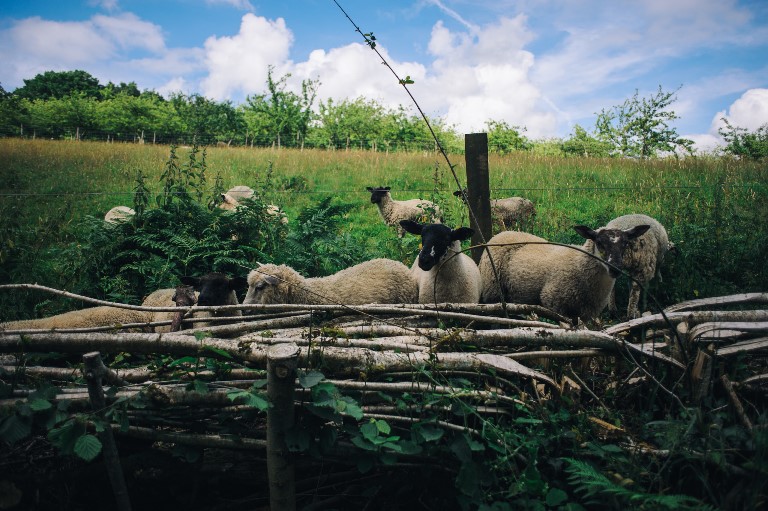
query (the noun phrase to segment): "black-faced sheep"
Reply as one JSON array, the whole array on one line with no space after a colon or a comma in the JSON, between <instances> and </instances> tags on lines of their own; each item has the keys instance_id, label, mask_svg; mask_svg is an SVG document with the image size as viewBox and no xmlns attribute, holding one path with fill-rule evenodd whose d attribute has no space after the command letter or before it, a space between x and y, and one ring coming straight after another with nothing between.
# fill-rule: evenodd
<instances>
[{"instance_id":1,"label":"black-faced sheep","mask_svg":"<svg viewBox=\"0 0 768 511\"><path fill-rule=\"evenodd\" d=\"M108 211L105 215L104 220L107 223L111 224L115 224L128 221L135 215L135 211L131 208L126 206L115 206Z\"/></svg>"},{"instance_id":2,"label":"black-faced sheep","mask_svg":"<svg viewBox=\"0 0 768 511\"><path fill-rule=\"evenodd\" d=\"M500 288L505 300L514 303L542 305L575 321L596 319L606 306L616 278L622 269L622 254L630 241L646 232L651 226L639 225L627 230L602 228L596 231L586 226L573 227L587 241L579 248L587 253L564 246L546 244L546 240L527 233L516 231L504 231L491 238L479 264L482 284L482 302L489 303L501 301ZM489 258L489 251L499 278L497 283Z\"/></svg>"},{"instance_id":3,"label":"black-faced sheep","mask_svg":"<svg viewBox=\"0 0 768 511\"><path fill-rule=\"evenodd\" d=\"M399 238L403 236L405 232L399 222L403 220L408 220L424 222L442 222L442 216L439 207L431 201L419 199L413 199L402 201L392 199L390 192L390 187L378 187L376 188L369 187L365 188L371 193L371 202L377 205L380 214L386 224L395 227Z\"/></svg>"},{"instance_id":4,"label":"black-faced sheep","mask_svg":"<svg viewBox=\"0 0 768 511\"><path fill-rule=\"evenodd\" d=\"M407 266L398 261L380 258L364 262L325 277L306 278L288 266L283 265L265 264L248 274L248 291L243 304L342 304L397 303L415 303L418 297L418 287Z\"/></svg>"},{"instance_id":5,"label":"black-faced sheep","mask_svg":"<svg viewBox=\"0 0 768 511\"><path fill-rule=\"evenodd\" d=\"M623 254L624 270L639 283L632 281L627 308L627 318L632 319L640 316L639 304L641 291L640 285L645 286L657 275L661 278L660 267L668 251L675 246L669 241L667 232L663 225L653 218L643 214L629 214L612 219L605 227L616 229L627 229L640 225L650 225L650 229L644 234L630 241ZM610 311L616 315L615 288L611 293L608 306Z\"/></svg>"},{"instance_id":6,"label":"black-faced sheep","mask_svg":"<svg viewBox=\"0 0 768 511\"><path fill-rule=\"evenodd\" d=\"M481 287L480 273L477 265L472 258L461 251L461 241L470 238L474 231L464 226L454 230L443 224L422 224L408 220L404 220L399 223L408 232L421 237L422 247L411 271L418 284L419 294L418 303L478 303L480 299Z\"/></svg>"},{"instance_id":7,"label":"black-faced sheep","mask_svg":"<svg viewBox=\"0 0 768 511\"><path fill-rule=\"evenodd\" d=\"M535 218L536 212L534 203L528 199L521 197L507 197L509 198L491 199L490 204L492 220L500 230L510 230L519 229L529 224ZM453 195L458 197L466 204L465 195L466 191L455 191Z\"/></svg>"}]
</instances>

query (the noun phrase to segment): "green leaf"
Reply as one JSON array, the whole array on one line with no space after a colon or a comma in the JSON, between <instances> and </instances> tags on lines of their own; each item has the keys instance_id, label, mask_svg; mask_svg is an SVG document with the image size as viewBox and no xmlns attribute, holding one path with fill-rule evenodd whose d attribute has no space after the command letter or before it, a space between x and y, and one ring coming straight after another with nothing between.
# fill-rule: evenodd
<instances>
[{"instance_id":1,"label":"green leaf","mask_svg":"<svg viewBox=\"0 0 768 511\"><path fill-rule=\"evenodd\" d=\"M102 449L102 444L98 438L90 434L86 434L79 437L74 445L74 453L85 461L91 461L98 456Z\"/></svg>"},{"instance_id":2,"label":"green leaf","mask_svg":"<svg viewBox=\"0 0 768 511\"><path fill-rule=\"evenodd\" d=\"M30 408L34 411L41 411L50 409L53 405L49 401L42 399L30 399L29 404Z\"/></svg>"},{"instance_id":3,"label":"green leaf","mask_svg":"<svg viewBox=\"0 0 768 511\"><path fill-rule=\"evenodd\" d=\"M378 436L379 431L374 421L362 425L360 428L360 431L364 438L372 442L374 442Z\"/></svg>"},{"instance_id":4,"label":"green leaf","mask_svg":"<svg viewBox=\"0 0 768 511\"><path fill-rule=\"evenodd\" d=\"M171 362L168 366L169 367L173 367L184 364L188 364L193 365L197 363L199 359L196 357L187 356L189 357L183 357L175 360Z\"/></svg>"},{"instance_id":5,"label":"green leaf","mask_svg":"<svg viewBox=\"0 0 768 511\"><path fill-rule=\"evenodd\" d=\"M557 506L563 503L568 500L568 495L563 491L559 489L555 488L551 488L547 493L546 498L546 504L551 507Z\"/></svg>"},{"instance_id":6,"label":"green leaf","mask_svg":"<svg viewBox=\"0 0 768 511\"><path fill-rule=\"evenodd\" d=\"M0 439L10 444L27 437L31 434L31 420L17 415L13 414L0 421Z\"/></svg>"},{"instance_id":7,"label":"green leaf","mask_svg":"<svg viewBox=\"0 0 768 511\"><path fill-rule=\"evenodd\" d=\"M321 372L316 371L312 371L307 373L299 375L299 381L300 385L304 388L312 388L326 378Z\"/></svg>"},{"instance_id":8,"label":"green leaf","mask_svg":"<svg viewBox=\"0 0 768 511\"><path fill-rule=\"evenodd\" d=\"M208 393L209 391L208 385L206 382L196 379L191 382L191 384L186 389L202 394Z\"/></svg>"},{"instance_id":9,"label":"green leaf","mask_svg":"<svg viewBox=\"0 0 768 511\"><path fill-rule=\"evenodd\" d=\"M391 428L389 424L384 420L376 420L375 423L377 430L383 434L387 435L391 432Z\"/></svg>"},{"instance_id":10,"label":"green leaf","mask_svg":"<svg viewBox=\"0 0 768 511\"><path fill-rule=\"evenodd\" d=\"M194 332L194 336L197 341L201 341L207 338L213 337L211 333L206 331L196 331L198 332ZM208 346L204 346L204 348L208 348Z\"/></svg>"},{"instance_id":11,"label":"green leaf","mask_svg":"<svg viewBox=\"0 0 768 511\"><path fill-rule=\"evenodd\" d=\"M231 359L233 358L231 354L225 350L214 346L208 345L204 345L203 348L205 350L210 351L220 356L226 358ZM196 334L194 335L197 335L197 331Z\"/></svg>"},{"instance_id":12,"label":"green leaf","mask_svg":"<svg viewBox=\"0 0 768 511\"><path fill-rule=\"evenodd\" d=\"M420 436L427 442L433 442L438 440L444 436L444 430L438 427L430 425L422 425L417 429Z\"/></svg>"}]
</instances>

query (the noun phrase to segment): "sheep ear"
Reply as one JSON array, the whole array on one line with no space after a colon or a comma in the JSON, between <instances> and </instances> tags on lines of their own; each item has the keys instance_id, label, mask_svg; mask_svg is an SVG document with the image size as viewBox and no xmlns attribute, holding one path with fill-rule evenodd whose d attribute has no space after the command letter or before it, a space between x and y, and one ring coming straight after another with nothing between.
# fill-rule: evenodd
<instances>
[{"instance_id":1,"label":"sheep ear","mask_svg":"<svg viewBox=\"0 0 768 511\"><path fill-rule=\"evenodd\" d=\"M408 232L415 235L422 235L423 225L418 223L411 220L401 220L399 225Z\"/></svg>"},{"instance_id":2,"label":"sheep ear","mask_svg":"<svg viewBox=\"0 0 768 511\"><path fill-rule=\"evenodd\" d=\"M273 286L278 284L280 280L276 277L271 275L264 274L263 276L263 280L266 284L271 285Z\"/></svg>"},{"instance_id":3,"label":"sheep ear","mask_svg":"<svg viewBox=\"0 0 768 511\"><path fill-rule=\"evenodd\" d=\"M375 190L371 187L369 186L365 188L367 189L366 190L370 192L372 192Z\"/></svg>"},{"instance_id":4,"label":"sheep ear","mask_svg":"<svg viewBox=\"0 0 768 511\"><path fill-rule=\"evenodd\" d=\"M229 280L229 288L234 291L248 287L247 279L243 277L235 277Z\"/></svg>"},{"instance_id":5,"label":"sheep ear","mask_svg":"<svg viewBox=\"0 0 768 511\"><path fill-rule=\"evenodd\" d=\"M624 231L630 239L636 238L646 233L650 229L650 225L639 225L632 228L628 229Z\"/></svg>"},{"instance_id":6,"label":"sheep ear","mask_svg":"<svg viewBox=\"0 0 768 511\"><path fill-rule=\"evenodd\" d=\"M388 191L392 188L388 186L386 187L381 188L386 191Z\"/></svg>"},{"instance_id":7,"label":"sheep ear","mask_svg":"<svg viewBox=\"0 0 768 511\"><path fill-rule=\"evenodd\" d=\"M454 191L453 194L454 196L458 197L462 196L463 192L462 190L456 190L458 191Z\"/></svg>"},{"instance_id":8,"label":"sheep ear","mask_svg":"<svg viewBox=\"0 0 768 511\"><path fill-rule=\"evenodd\" d=\"M461 227L451 231L451 241L460 241L468 239L474 234L474 230L470 228L466 227Z\"/></svg>"},{"instance_id":9,"label":"sheep ear","mask_svg":"<svg viewBox=\"0 0 768 511\"><path fill-rule=\"evenodd\" d=\"M183 284L191 286L195 289L199 289L200 283L200 278L196 277L188 276L183 276L179 278L181 279L180 280Z\"/></svg>"},{"instance_id":10,"label":"sheep ear","mask_svg":"<svg viewBox=\"0 0 768 511\"><path fill-rule=\"evenodd\" d=\"M597 232L587 226L583 225L577 225L572 228L580 235L586 239L593 240L596 238Z\"/></svg>"}]
</instances>

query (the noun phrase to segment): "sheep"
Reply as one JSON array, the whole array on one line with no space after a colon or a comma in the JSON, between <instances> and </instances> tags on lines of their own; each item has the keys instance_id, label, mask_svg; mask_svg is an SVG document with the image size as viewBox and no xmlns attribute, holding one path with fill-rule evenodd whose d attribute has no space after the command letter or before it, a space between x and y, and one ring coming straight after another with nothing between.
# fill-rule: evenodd
<instances>
[{"instance_id":1,"label":"sheep","mask_svg":"<svg viewBox=\"0 0 768 511\"><path fill-rule=\"evenodd\" d=\"M243 185L239 185L232 188L226 192L221 194L222 201L219 205L219 208L229 211L235 210L243 199L249 199L255 197L255 191L250 187ZM287 224L288 220L287 216L277 205L267 203L265 213L279 220L281 224Z\"/></svg>"},{"instance_id":2,"label":"sheep","mask_svg":"<svg viewBox=\"0 0 768 511\"><path fill-rule=\"evenodd\" d=\"M491 238L479 264L482 285L481 302L488 303L500 301L502 292L505 300L516 303L541 305L567 317L577 324L580 317L583 321L596 319L606 306L616 278L620 273L622 266L622 254L631 240L640 236L650 229L650 225L639 225L626 230L602 228L596 231L580 224L573 229L587 240L580 248L586 253L564 246L547 244L546 240L528 233L516 231L504 231ZM499 278L497 283L493 270L494 266ZM488 255L493 259L493 267Z\"/></svg>"},{"instance_id":3,"label":"sheep","mask_svg":"<svg viewBox=\"0 0 768 511\"><path fill-rule=\"evenodd\" d=\"M176 287L174 294L172 298L177 307L190 307L196 303L197 303L197 297L193 286L183 284ZM175 313L174 313L170 329L171 332L175 332L181 330L181 326L184 315L184 311L180 311Z\"/></svg>"},{"instance_id":4,"label":"sheep","mask_svg":"<svg viewBox=\"0 0 768 511\"><path fill-rule=\"evenodd\" d=\"M418 286L407 267L402 262L380 258L367 261L345 269L326 277L305 278L293 269L285 265L265 264L248 274L248 290L243 304L346 304L393 303L415 303L418 297Z\"/></svg>"},{"instance_id":5,"label":"sheep","mask_svg":"<svg viewBox=\"0 0 768 511\"><path fill-rule=\"evenodd\" d=\"M644 234L630 241L623 254L623 262L625 271L633 278L629 295L627 310L627 319L633 319L639 317L640 285L646 286L656 275L661 281L660 267L666 255L670 250L674 250L674 244L669 241L667 233L663 225L653 218L643 214L630 214L615 218L606 224L605 228L626 229L645 224L650 225L650 229ZM616 314L617 310L615 296L615 288L610 295L608 307L611 313Z\"/></svg>"},{"instance_id":6,"label":"sheep","mask_svg":"<svg viewBox=\"0 0 768 511\"><path fill-rule=\"evenodd\" d=\"M98 306L90 308L68 312L44 318L15 321L0 324L0 330L43 329L65 329L86 328L135 323L143 323L173 320L176 312L162 312L140 311L109 306ZM191 286L199 292L198 304L213 306L239 304L234 290L246 286L246 281L244 277L229 278L220 273L211 273L199 278L186 276L180 278L183 284ZM154 290L143 300L142 305L149 307L171 307L175 305L176 288ZM154 332L171 332L171 326L156 326ZM240 310L229 315L241 315Z\"/></svg>"},{"instance_id":7,"label":"sheep","mask_svg":"<svg viewBox=\"0 0 768 511\"><path fill-rule=\"evenodd\" d=\"M493 222L499 226L501 230L508 230L519 229L527 224L535 218L536 212L534 203L528 199L521 197L507 197L509 198L491 199L490 202L491 213ZM466 204L465 191L455 191L453 195L460 198Z\"/></svg>"},{"instance_id":8,"label":"sheep","mask_svg":"<svg viewBox=\"0 0 768 511\"><path fill-rule=\"evenodd\" d=\"M368 187L366 188L371 194L371 203L377 204L381 216L387 225L393 226L397 229L398 237L402 238L406 232L399 223L402 220L442 222L442 217L439 207L431 201L419 199L413 199L402 201L392 199L390 192L390 187L380 187L376 188Z\"/></svg>"},{"instance_id":9,"label":"sheep","mask_svg":"<svg viewBox=\"0 0 768 511\"><path fill-rule=\"evenodd\" d=\"M399 223L408 232L421 237L422 247L411 271L418 284L419 295L418 299L419 303L480 303L481 283L479 268L473 259L461 251L461 241L470 238L474 231L466 226L454 230L443 224L420 224L407 219Z\"/></svg>"},{"instance_id":10,"label":"sheep","mask_svg":"<svg viewBox=\"0 0 768 511\"><path fill-rule=\"evenodd\" d=\"M126 206L116 206L112 208L105 214L104 221L109 224L116 224L128 221L135 215L135 211L131 208Z\"/></svg>"}]
</instances>

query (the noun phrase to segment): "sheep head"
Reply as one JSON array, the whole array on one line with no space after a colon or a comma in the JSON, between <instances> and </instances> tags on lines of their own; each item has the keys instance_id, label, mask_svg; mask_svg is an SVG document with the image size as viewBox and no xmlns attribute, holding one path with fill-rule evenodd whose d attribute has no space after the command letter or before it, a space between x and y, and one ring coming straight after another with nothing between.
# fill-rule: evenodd
<instances>
[{"instance_id":1,"label":"sheep head","mask_svg":"<svg viewBox=\"0 0 768 511\"><path fill-rule=\"evenodd\" d=\"M650 229L650 225L639 225L626 230L601 228L596 231L584 225L576 225L573 229L587 240L591 240L594 244L596 254L602 258L603 262L607 263L610 276L614 278L618 277L623 269L622 255L630 242L632 240L642 235Z\"/></svg>"},{"instance_id":2,"label":"sheep head","mask_svg":"<svg viewBox=\"0 0 768 511\"><path fill-rule=\"evenodd\" d=\"M380 203L383 198L390 195L390 187L379 187L375 188L369 187L365 187L371 194L371 202L376 204Z\"/></svg>"},{"instance_id":3,"label":"sheep head","mask_svg":"<svg viewBox=\"0 0 768 511\"><path fill-rule=\"evenodd\" d=\"M452 229L446 225L437 223L429 224L422 224L409 220L404 220L399 223L406 231L412 234L421 236L422 240L422 247L418 257L418 267L425 271L429 271L449 255L447 250L455 243L470 238L474 232L471 228L461 227L457 229Z\"/></svg>"},{"instance_id":4,"label":"sheep head","mask_svg":"<svg viewBox=\"0 0 768 511\"><path fill-rule=\"evenodd\" d=\"M229 304L232 292L245 287L247 283L245 278L241 277L230 278L221 273L213 272L198 278L196 277L185 276L180 278L182 283L191 286L199 292L198 305L203 306L213 306Z\"/></svg>"}]
</instances>

